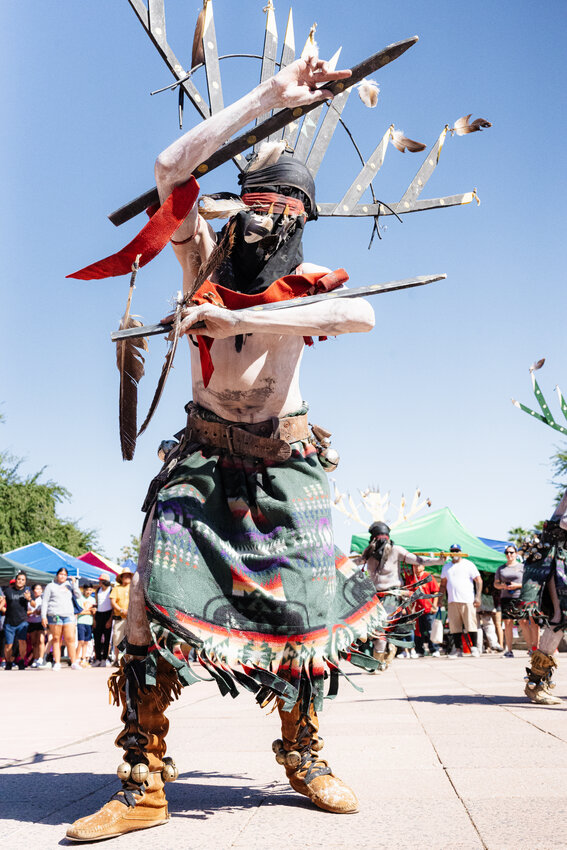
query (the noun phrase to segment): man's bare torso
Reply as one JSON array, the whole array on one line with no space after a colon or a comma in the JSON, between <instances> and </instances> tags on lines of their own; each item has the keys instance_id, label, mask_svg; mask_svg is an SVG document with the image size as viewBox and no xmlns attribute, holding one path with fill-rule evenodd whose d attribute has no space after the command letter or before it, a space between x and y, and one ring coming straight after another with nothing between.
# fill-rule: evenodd
<instances>
[{"instance_id":1,"label":"man's bare torso","mask_svg":"<svg viewBox=\"0 0 567 850\"><path fill-rule=\"evenodd\" d=\"M237 352L233 336L226 339L215 339L210 352L214 366L213 376L205 389L202 375L199 352L195 345L190 344L193 400L227 420L247 422L257 422L295 412L302 406L302 397L299 385L300 366L304 348L304 337L269 333L255 333L245 336L241 350ZM325 267L303 262L296 272L330 271Z\"/></svg>"},{"instance_id":2,"label":"man's bare torso","mask_svg":"<svg viewBox=\"0 0 567 850\"><path fill-rule=\"evenodd\" d=\"M301 407L302 400L299 384L299 371L304 345L303 338L268 334L252 334L246 338L241 351L236 352L234 338L214 340L211 352L215 370L208 386L204 386L198 349L191 344L191 364L193 391L193 399L199 404L211 410L221 417L232 421L259 422L275 416L279 417L297 410Z\"/></svg>"}]
</instances>

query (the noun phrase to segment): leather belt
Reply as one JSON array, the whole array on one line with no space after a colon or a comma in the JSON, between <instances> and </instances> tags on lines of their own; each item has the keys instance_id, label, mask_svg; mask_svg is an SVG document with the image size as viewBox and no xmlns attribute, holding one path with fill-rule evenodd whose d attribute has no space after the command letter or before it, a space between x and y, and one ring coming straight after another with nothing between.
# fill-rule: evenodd
<instances>
[{"instance_id":1,"label":"leather belt","mask_svg":"<svg viewBox=\"0 0 567 850\"><path fill-rule=\"evenodd\" d=\"M285 461L291 456L292 451L290 443L309 439L308 416L304 414L280 418L275 417L258 423L238 423L210 421L200 418L197 412L189 408L185 436L186 440L226 450L234 455L256 457L268 460Z\"/></svg>"}]
</instances>

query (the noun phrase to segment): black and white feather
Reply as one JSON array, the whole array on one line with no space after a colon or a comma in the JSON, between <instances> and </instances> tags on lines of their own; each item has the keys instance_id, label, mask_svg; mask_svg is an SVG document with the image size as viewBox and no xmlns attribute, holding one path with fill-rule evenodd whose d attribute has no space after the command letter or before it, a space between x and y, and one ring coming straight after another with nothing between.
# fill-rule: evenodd
<instances>
[{"instance_id":1,"label":"black and white feather","mask_svg":"<svg viewBox=\"0 0 567 850\"><path fill-rule=\"evenodd\" d=\"M205 219L217 219L230 218L240 212L249 210L249 208L238 195L228 192L220 192L209 195L200 196L198 209L201 216Z\"/></svg>"}]
</instances>

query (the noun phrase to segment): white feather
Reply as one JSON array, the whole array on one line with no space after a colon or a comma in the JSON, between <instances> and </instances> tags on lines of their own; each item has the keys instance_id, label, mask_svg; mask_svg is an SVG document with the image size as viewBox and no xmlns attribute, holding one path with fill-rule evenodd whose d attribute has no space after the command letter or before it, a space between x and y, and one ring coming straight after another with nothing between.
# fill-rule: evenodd
<instances>
[{"instance_id":1,"label":"white feather","mask_svg":"<svg viewBox=\"0 0 567 850\"><path fill-rule=\"evenodd\" d=\"M403 141L405 137L403 130L393 130L391 136L391 140L395 147L399 149L403 149L404 145Z\"/></svg>"},{"instance_id":2,"label":"white feather","mask_svg":"<svg viewBox=\"0 0 567 850\"><path fill-rule=\"evenodd\" d=\"M271 142L265 142L260 145L257 152L248 169L249 173L274 164L278 161L286 146L285 140L279 140Z\"/></svg>"},{"instance_id":3,"label":"white feather","mask_svg":"<svg viewBox=\"0 0 567 850\"><path fill-rule=\"evenodd\" d=\"M249 207L242 201L237 198L225 199L215 199L203 194L199 200L199 213L205 219L226 218L230 218L239 212L249 210Z\"/></svg>"},{"instance_id":4,"label":"white feather","mask_svg":"<svg viewBox=\"0 0 567 850\"><path fill-rule=\"evenodd\" d=\"M310 58L319 59L319 50L318 45L315 39L315 34L317 27L317 23L314 23L311 28L306 42L301 54L301 59L308 59Z\"/></svg>"},{"instance_id":5,"label":"white feather","mask_svg":"<svg viewBox=\"0 0 567 850\"><path fill-rule=\"evenodd\" d=\"M356 87L360 98L365 105L370 108L375 108L377 104L380 91L378 84L375 80L369 79L363 79Z\"/></svg>"}]
</instances>

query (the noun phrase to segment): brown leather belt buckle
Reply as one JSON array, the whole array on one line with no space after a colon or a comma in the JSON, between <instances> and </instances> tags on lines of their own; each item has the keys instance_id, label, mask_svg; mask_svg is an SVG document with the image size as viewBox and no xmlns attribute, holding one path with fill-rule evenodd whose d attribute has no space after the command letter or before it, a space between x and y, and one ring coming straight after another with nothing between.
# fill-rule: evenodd
<instances>
[{"instance_id":1,"label":"brown leather belt buckle","mask_svg":"<svg viewBox=\"0 0 567 850\"><path fill-rule=\"evenodd\" d=\"M226 426L225 432L228 448L231 454L236 454L235 450L232 433L232 429L236 426L230 424Z\"/></svg>"}]
</instances>

